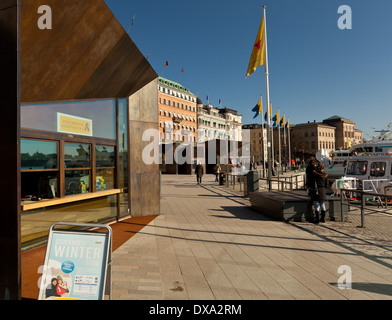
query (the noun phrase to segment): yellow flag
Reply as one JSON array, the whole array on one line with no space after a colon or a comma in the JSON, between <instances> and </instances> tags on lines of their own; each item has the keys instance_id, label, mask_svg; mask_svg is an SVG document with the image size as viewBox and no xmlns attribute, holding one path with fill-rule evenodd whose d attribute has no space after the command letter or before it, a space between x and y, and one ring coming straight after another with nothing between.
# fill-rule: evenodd
<instances>
[{"instance_id":1,"label":"yellow flag","mask_svg":"<svg viewBox=\"0 0 392 320\"><path fill-rule=\"evenodd\" d=\"M249 62L246 78L256 70L256 68L265 64L265 53L266 49L265 40L265 29L264 16L263 16L259 29Z\"/></svg>"}]
</instances>

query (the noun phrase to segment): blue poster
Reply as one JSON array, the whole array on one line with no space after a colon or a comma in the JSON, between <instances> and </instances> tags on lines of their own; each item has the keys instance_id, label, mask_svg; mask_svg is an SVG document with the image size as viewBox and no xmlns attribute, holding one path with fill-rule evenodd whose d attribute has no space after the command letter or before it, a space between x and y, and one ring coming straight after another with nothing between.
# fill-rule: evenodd
<instances>
[{"instance_id":1,"label":"blue poster","mask_svg":"<svg viewBox=\"0 0 392 320\"><path fill-rule=\"evenodd\" d=\"M47 254L44 269L42 276L39 296L39 300L66 299L97 300L103 299L103 289L104 287L107 258L107 234L75 232L67 232L57 231L52 233L52 237L47 249Z\"/></svg>"}]
</instances>

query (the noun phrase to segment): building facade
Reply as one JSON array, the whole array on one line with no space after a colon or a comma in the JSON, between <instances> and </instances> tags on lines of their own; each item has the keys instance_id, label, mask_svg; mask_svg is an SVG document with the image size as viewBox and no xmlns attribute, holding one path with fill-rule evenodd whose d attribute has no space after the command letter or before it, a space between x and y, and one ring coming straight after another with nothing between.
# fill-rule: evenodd
<instances>
[{"instance_id":1,"label":"building facade","mask_svg":"<svg viewBox=\"0 0 392 320\"><path fill-rule=\"evenodd\" d=\"M322 121L324 123L336 127L336 140L335 138L336 149L348 149L353 145L358 144L363 142L363 131L359 130L355 128L355 123L348 119L336 115L326 119Z\"/></svg>"},{"instance_id":2,"label":"building facade","mask_svg":"<svg viewBox=\"0 0 392 320\"><path fill-rule=\"evenodd\" d=\"M160 77L158 79L158 99L159 121L159 137L161 149L161 159L160 170L163 173L176 174L191 174L193 169L195 160L191 149L197 140L197 97L187 88L176 82ZM179 154L185 153L186 161L180 164L175 159L174 152L181 151Z\"/></svg>"},{"instance_id":3,"label":"building facade","mask_svg":"<svg viewBox=\"0 0 392 320\"><path fill-rule=\"evenodd\" d=\"M169 141L173 141L174 143L189 142L196 142L197 130L197 97L187 88L178 83L159 77L158 80L158 97L159 123L160 139L162 142Z\"/></svg>"},{"instance_id":4,"label":"building facade","mask_svg":"<svg viewBox=\"0 0 392 320\"><path fill-rule=\"evenodd\" d=\"M316 154L318 150L323 149L327 151L328 153L336 149L335 137L336 133L336 128L323 123L317 122L307 122L309 123L298 124L290 126L291 149L294 155L299 158L307 158Z\"/></svg>"},{"instance_id":5,"label":"building facade","mask_svg":"<svg viewBox=\"0 0 392 320\"><path fill-rule=\"evenodd\" d=\"M355 122L352 121L339 116L333 116L317 123L316 121L292 125L290 126L291 136L291 149L297 157L302 157L307 158L315 155L318 150L324 149L329 153L334 150L347 149L356 144L363 143L363 132L355 128Z\"/></svg>"},{"instance_id":6,"label":"building facade","mask_svg":"<svg viewBox=\"0 0 392 320\"><path fill-rule=\"evenodd\" d=\"M267 151L268 153L267 146L267 129L260 124L248 124L242 126L242 130L249 130L250 152L250 159L252 163L255 162L258 164L263 162L267 160Z\"/></svg>"},{"instance_id":7,"label":"building facade","mask_svg":"<svg viewBox=\"0 0 392 320\"><path fill-rule=\"evenodd\" d=\"M226 108L219 109L210 105L205 105L198 99L197 112L197 118L199 133L198 142L200 142L217 139L218 140L227 140L242 141L242 115L239 115L237 111L232 109Z\"/></svg>"}]
</instances>

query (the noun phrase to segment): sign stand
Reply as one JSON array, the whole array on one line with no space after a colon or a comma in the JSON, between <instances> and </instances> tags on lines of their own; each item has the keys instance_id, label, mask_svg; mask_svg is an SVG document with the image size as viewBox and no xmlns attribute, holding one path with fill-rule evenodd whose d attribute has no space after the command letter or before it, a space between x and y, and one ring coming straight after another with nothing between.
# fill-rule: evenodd
<instances>
[{"instance_id":1,"label":"sign stand","mask_svg":"<svg viewBox=\"0 0 392 320\"><path fill-rule=\"evenodd\" d=\"M106 294L111 301L112 253L112 231L109 226L100 224L70 223L57 222L51 226L49 233L44 265L40 285L39 300L104 300ZM73 229L76 227L83 228L83 230Z\"/></svg>"}]
</instances>

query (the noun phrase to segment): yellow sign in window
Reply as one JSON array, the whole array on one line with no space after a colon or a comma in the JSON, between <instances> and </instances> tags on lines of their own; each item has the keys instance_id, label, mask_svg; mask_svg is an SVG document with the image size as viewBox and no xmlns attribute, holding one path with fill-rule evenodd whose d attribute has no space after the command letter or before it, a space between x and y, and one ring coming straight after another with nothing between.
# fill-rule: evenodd
<instances>
[{"instance_id":1,"label":"yellow sign in window","mask_svg":"<svg viewBox=\"0 0 392 320\"><path fill-rule=\"evenodd\" d=\"M61 113L57 113L57 130L58 132L75 134L89 136L93 136L92 120L74 116Z\"/></svg>"}]
</instances>

